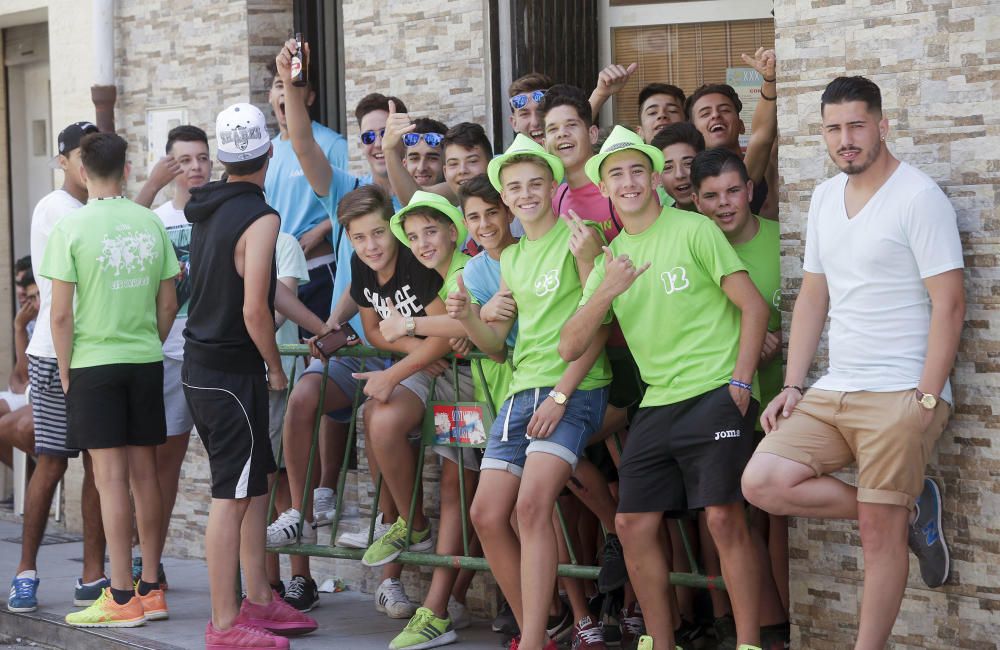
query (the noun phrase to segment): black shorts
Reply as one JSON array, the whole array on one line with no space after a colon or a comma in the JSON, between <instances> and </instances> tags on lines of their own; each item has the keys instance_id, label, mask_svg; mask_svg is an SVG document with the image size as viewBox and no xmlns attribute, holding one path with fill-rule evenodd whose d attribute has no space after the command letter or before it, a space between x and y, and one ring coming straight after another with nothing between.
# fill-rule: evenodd
<instances>
[{"instance_id":1,"label":"black shorts","mask_svg":"<svg viewBox=\"0 0 1000 650\"><path fill-rule=\"evenodd\" d=\"M259 496L267 493L268 475L277 469L269 438L269 397L264 374L245 374L225 372L206 367L185 358L182 373L184 391L196 428L208 454L212 484L212 498L237 499Z\"/></svg>"},{"instance_id":2,"label":"black shorts","mask_svg":"<svg viewBox=\"0 0 1000 650\"><path fill-rule=\"evenodd\" d=\"M330 315L334 284L334 277L336 269L335 263L331 262L326 264L322 264L308 270L309 276L309 281L298 288L298 296L300 301L322 320L326 321ZM300 334L304 339L317 333L311 333L300 327Z\"/></svg>"},{"instance_id":3,"label":"black shorts","mask_svg":"<svg viewBox=\"0 0 1000 650\"><path fill-rule=\"evenodd\" d=\"M744 417L730 397L728 384L716 389L674 404L640 409L627 438L620 465L619 512L663 512L669 515L678 515L687 510L742 501L740 482L742 473L755 448L754 423L758 406L753 399Z\"/></svg>"},{"instance_id":4,"label":"black shorts","mask_svg":"<svg viewBox=\"0 0 1000 650\"><path fill-rule=\"evenodd\" d=\"M633 355L627 347L608 347L608 356L612 374L612 379L609 389L608 405L627 410L627 421L631 422L637 413L646 387L642 381L636 364Z\"/></svg>"},{"instance_id":5,"label":"black shorts","mask_svg":"<svg viewBox=\"0 0 1000 650\"><path fill-rule=\"evenodd\" d=\"M128 446L150 446L165 443L166 429L163 398L163 362L141 364L113 364L71 369L69 391L66 396L67 422L67 446L79 449L100 449Z\"/></svg>"}]
</instances>

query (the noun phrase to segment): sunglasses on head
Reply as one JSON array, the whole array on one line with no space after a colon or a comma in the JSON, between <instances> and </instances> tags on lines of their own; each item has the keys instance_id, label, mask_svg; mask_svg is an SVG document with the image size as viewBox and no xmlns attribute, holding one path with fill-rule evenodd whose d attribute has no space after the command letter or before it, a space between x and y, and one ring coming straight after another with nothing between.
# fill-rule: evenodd
<instances>
[{"instance_id":1,"label":"sunglasses on head","mask_svg":"<svg viewBox=\"0 0 1000 650\"><path fill-rule=\"evenodd\" d=\"M360 138L363 144L370 145L374 143L378 137L384 137L385 127L377 131L373 130L364 131L360 134Z\"/></svg>"},{"instance_id":2,"label":"sunglasses on head","mask_svg":"<svg viewBox=\"0 0 1000 650\"><path fill-rule=\"evenodd\" d=\"M512 109L517 110L524 108L527 104L529 98L538 104L542 99L547 91L544 90L536 90L529 93L524 93L516 95L509 99Z\"/></svg>"},{"instance_id":3,"label":"sunglasses on head","mask_svg":"<svg viewBox=\"0 0 1000 650\"><path fill-rule=\"evenodd\" d=\"M422 140L432 147L438 147L441 143L444 136L439 133L431 132L429 133L407 133L402 136L402 139L405 146L411 147L415 146Z\"/></svg>"}]
</instances>

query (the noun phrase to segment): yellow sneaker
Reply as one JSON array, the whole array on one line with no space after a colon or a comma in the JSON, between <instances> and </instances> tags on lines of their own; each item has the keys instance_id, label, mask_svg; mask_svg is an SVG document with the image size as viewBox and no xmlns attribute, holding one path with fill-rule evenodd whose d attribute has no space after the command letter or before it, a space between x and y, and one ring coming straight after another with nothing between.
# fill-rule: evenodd
<instances>
[{"instance_id":1,"label":"yellow sneaker","mask_svg":"<svg viewBox=\"0 0 1000 650\"><path fill-rule=\"evenodd\" d=\"M99 597L92 605L81 611L68 614L65 618L67 624L78 627L136 627L145 624L146 620L141 602L137 596L133 596L131 600L124 605L118 605L112 596L109 588L105 588Z\"/></svg>"},{"instance_id":2,"label":"yellow sneaker","mask_svg":"<svg viewBox=\"0 0 1000 650\"><path fill-rule=\"evenodd\" d=\"M169 618L168 610L164 592L162 589L154 589L144 596L135 593L140 601L147 621L164 620Z\"/></svg>"}]
</instances>

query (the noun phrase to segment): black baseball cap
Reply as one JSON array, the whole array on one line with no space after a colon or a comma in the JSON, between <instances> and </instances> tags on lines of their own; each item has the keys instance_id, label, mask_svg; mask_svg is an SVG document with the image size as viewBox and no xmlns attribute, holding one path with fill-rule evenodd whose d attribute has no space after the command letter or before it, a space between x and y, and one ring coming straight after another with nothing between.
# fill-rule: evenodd
<instances>
[{"instance_id":1,"label":"black baseball cap","mask_svg":"<svg viewBox=\"0 0 1000 650\"><path fill-rule=\"evenodd\" d=\"M99 132L98 126L88 121L81 121L70 124L61 131L58 136L58 154L63 155L67 155L74 149L80 146L81 141L85 135Z\"/></svg>"}]
</instances>

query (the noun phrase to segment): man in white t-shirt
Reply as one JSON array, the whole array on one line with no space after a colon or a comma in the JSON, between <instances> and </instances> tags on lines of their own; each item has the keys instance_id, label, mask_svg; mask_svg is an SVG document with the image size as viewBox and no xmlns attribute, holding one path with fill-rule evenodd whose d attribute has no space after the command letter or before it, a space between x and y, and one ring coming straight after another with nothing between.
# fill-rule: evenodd
<instances>
[{"instance_id":1,"label":"man in white t-shirt","mask_svg":"<svg viewBox=\"0 0 1000 650\"><path fill-rule=\"evenodd\" d=\"M864 559L865 574L856 649L884 648L901 603L909 569L906 540L920 561L921 573L928 586L935 587L947 580L949 560L941 526L941 498L937 484L923 476L930 453L945 427L954 402L949 382L965 314L962 248L953 207L932 179L891 154L884 143L889 122L882 116L880 88L864 77L839 77L828 85L821 98L822 130L830 157L843 173L819 185L813 195L808 216L803 279L793 313L784 388L761 415L766 436L743 473L743 493L750 502L773 514L858 520ZM829 368L804 395L804 384L828 315L829 319ZM855 461L858 467L856 488L830 475Z\"/></svg>"},{"instance_id":2,"label":"man in white t-shirt","mask_svg":"<svg viewBox=\"0 0 1000 650\"><path fill-rule=\"evenodd\" d=\"M37 557L56 487L66 471L68 459L77 457L80 451L66 447L66 407L50 325L52 281L39 275L36 279L40 300L36 324L27 350L30 392L34 423L36 464L26 491L21 558L8 596L7 609L14 612L28 612L37 610ZM59 132L57 161L64 174L63 186L43 197L36 206L31 219L30 245L33 263L41 269L48 239L55 225L63 216L82 206L88 195L82 176L79 145L84 135L98 132L98 128L90 122L75 122ZM84 453L84 477L81 501L84 540L83 577L77 581L73 604L86 607L99 597L102 589L110 585L104 574L105 546L98 494L94 482L89 456Z\"/></svg>"},{"instance_id":3,"label":"man in white t-shirt","mask_svg":"<svg viewBox=\"0 0 1000 650\"><path fill-rule=\"evenodd\" d=\"M184 215L184 209L190 198L190 190L210 181L212 169L212 162L206 133L201 128L191 125L181 125L169 130L166 146L166 156L157 163L135 201L148 207L158 192L172 180L174 189L172 198L153 211L161 218L173 246L181 271L176 280L176 288L179 310L167 338L163 343L164 371L163 394L167 428L167 441L156 448L156 460L162 503L161 548L166 539L173 508L176 500L180 471L187 451L193 420L184 395L181 380L184 345L183 331L186 323L190 289L188 276L189 248L192 227ZM167 588L166 577L161 564L158 571L161 588ZM137 555L133 562L133 571L138 574L141 568L141 558Z\"/></svg>"}]
</instances>

